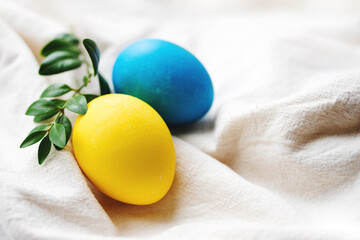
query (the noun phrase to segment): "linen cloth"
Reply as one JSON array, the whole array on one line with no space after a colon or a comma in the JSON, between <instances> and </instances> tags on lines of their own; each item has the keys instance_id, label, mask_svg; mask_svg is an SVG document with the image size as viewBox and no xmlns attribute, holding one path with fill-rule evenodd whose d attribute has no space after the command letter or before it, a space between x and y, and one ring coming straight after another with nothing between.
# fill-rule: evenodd
<instances>
[{"instance_id":1,"label":"linen cloth","mask_svg":"<svg viewBox=\"0 0 360 240\"><path fill-rule=\"evenodd\" d=\"M9 239L201 239L360 239L360 131L360 16L355 14L360 10L358 1L211 1L165 1L159 0L107 1L53 1L20 1L0 0L0 111L0 238ZM39 53L42 46L57 34L72 31L81 38L87 37L96 40L101 50L100 72L111 82L112 67L118 53L129 43L142 38L158 38L174 42L194 53L207 69L213 81L215 92L215 101L209 113L200 122L171 130L176 151L177 164L175 180L168 194L158 203L147 206L135 206L117 202L100 193L87 182L73 156L71 143L62 151L54 151L41 167L37 163L37 146L19 150L20 143L36 124L24 112L49 84L57 82L72 83L81 73L68 73L51 77L42 77L37 74L40 60ZM92 81L88 91L98 92L97 83ZM71 115L72 123L77 115Z\"/></svg>"}]
</instances>

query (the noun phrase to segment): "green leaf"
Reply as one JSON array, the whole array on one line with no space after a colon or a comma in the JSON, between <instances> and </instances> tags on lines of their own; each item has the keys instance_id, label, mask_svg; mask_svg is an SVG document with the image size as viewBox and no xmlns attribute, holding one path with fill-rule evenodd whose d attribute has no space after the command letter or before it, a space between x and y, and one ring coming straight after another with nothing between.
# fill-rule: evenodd
<instances>
[{"instance_id":1,"label":"green leaf","mask_svg":"<svg viewBox=\"0 0 360 240\"><path fill-rule=\"evenodd\" d=\"M43 99L41 99L36 101L30 105L26 112L26 115L35 116L45 114L52 112L54 112L54 110L57 110L57 106L51 101Z\"/></svg>"},{"instance_id":2,"label":"green leaf","mask_svg":"<svg viewBox=\"0 0 360 240\"><path fill-rule=\"evenodd\" d=\"M83 79L84 86L87 86L89 81L89 77L88 76L84 76Z\"/></svg>"},{"instance_id":3,"label":"green leaf","mask_svg":"<svg viewBox=\"0 0 360 240\"><path fill-rule=\"evenodd\" d=\"M89 55L92 62L93 67L94 71L94 76L96 76L98 72L98 66L100 58L100 52L96 44L93 40L89 39L84 39L83 42L83 44Z\"/></svg>"},{"instance_id":4,"label":"green leaf","mask_svg":"<svg viewBox=\"0 0 360 240\"><path fill-rule=\"evenodd\" d=\"M81 50L77 47L70 41L70 42L66 39L61 39L57 38L55 39L54 39L45 45L44 47L41 51L41 55L43 56L47 56L51 54L52 53L59 51L66 51L76 55L79 55L81 52Z\"/></svg>"},{"instance_id":5,"label":"green leaf","mask_svg":"<svg viewBox=\"0 0 360 240\"><path fill-rule=\"evenodd\" d=\"M99 79L100 91L100 95L103 95L111 93L110 88L107 82L101 74L99 73L98 77Z\"/></svg>"},{"instance_id":6,"label":"green leaf","mask_svg":"<svg viewBox=\"0 0 360 240\"><path fill-rule=\"evenodd\" d=\"M67 109L73 112L84 115L87 111L87 103L86 99L84 95L80 95L76 96L67 101L67 102L65 106Z\"/></svg>"},{"instance_id":7,"label":"green leaf","mask_svg":"<svg viewBox=\"0 0 360 240\"><path fill-rule=\"evenodd\" d=\"M48 131L50 129L51 125L52 124L43 124L36 126L34 129L33 128L29 134L36 132L43 131Z\"/></svg>"},{"instance_id":8,"label":"green leaf","mask_svg":"<svg viewBox=\"0 0 360 240\"><path fill-rule=\"evenodd\" d=\"M46 135L46 131L34 131L36 132L31 132L25 139L22 143L21 142L20 148L24 148L32 145L38 142L39 141Z\"/></svg>"},{"instance_id":9,"label":"green leaf","mask_svg":"<svg viewBox=\"0 0 360 240\"><path fill-rule=\"evenodd\" d=\"M66 145L70 138L72 130L72 126L70 120L64 115L63 115L59 118L58 118L56 122L63 125L65 129L66 135L66 142L65 146ZM55 145L55 148L58 150L60 150L63 149Z\"/></svg>"},{"instance_id":10,"label":"green leaf","mask_svg":"<svg viewBox=\"0 0 360 240\"><path fill-rule=\"evenodd\" d=\"M58 119L58 123L62 124L64 126L66 133L66 143L70 138L72 130L72 125L69 119L64 115L63 115Z\"/></svg>"},{"instance_id":11,"label":"green leaf","mask_svg":"<svg viewBox=\"0 0 360 240\"><path fill-rule=\"evenodd\" d=\"M40 66L39 73L41 75L50 75L59 73L75 69L81 66L82 62L77 57L77 56L72 53L65 51L58 51L53 53L52 53L46 57Z\"/></svg>"},{"instance_id":12,"label":"green leaf","mask_svg":"<svg viewBox=\"0 0 360 240\"><path fill-rule=\"evenodd\" d=\"M68 42L74 45L78 45L79 43L79 39L77 39L73 34L65 33L61 33L63 34L59 34L54 38L56 39L60 39L64 41Z\"/></svg>"},{"instance_id":13,"label":"green leaf","mask_svg":"<svg viewBox=\"0 0 360 240\"><path fill-rule=\"evenodd\" d=\"M71 91L72 89L72 88L65 84L53 84L44 90L44 91L41 96L41 98L52 97L56 97L61 96Z\"/></svg>"},{"instance_id":14,"label":"green leaf","mask_svg":"<svg viewBox=\"0 0 360 240\"><path fill-rule=\"evenodd\" d=\"M47 135L40 143L38 150L38 163L41 165L49 154L51 149L51 143L49 137L49 135Z\"/></svg>"},{"instance_id":15,"label":"green leaf","mask_svg":"<svg viewBox=\"0 0 360 240\"><path fill-rule=\"evenodd\" d=\"M55 123L51 129L50 131L49 138L50 136L50 141L57 146L61 148L63 148L66 144L66 133L65 129L63 125L59 123Z\"/></svg>"},{"instance_id":16,"label":"green leaf","mask_svg":"<svg viewBox=\"0 0 360 240\"><path fill-rule=\"evenodd\" d=\"M37 126L31 130L27 137L26 138L22 143L20 146L20 148L24 148L28 146L32 145L39 141L45 136L46 132L50 129L51 125L52 124L42 124L38 126Z\"/></svg>"},{"instance_id":17,"label":"green leaf","mask_svg":"<svg viewBox=\"0 0 360 240\"><path fill-rule=\"evenodd\" d=\"M92 94L84 94L84 95L86 99L87 103L91 102L92 100L100 96Z\"/></svg>"},{"instance_id":18,"label":"green leaf","mask_svg":"<svg viewBox=\"0 0 360 240\"><path fill-rule=\"evenodd\" d=\"M66 102L65 100L59 99L52 99L51 101L59 108L63 108L65 106Z\"/></svg>"},{"instance_id":19,"label":"green leaf","mask_svg":"<svg viewBox=\"0 0 360 240\"><path fill-rule=\"evenodd\" d=\"M56 110L50 111L44 114L36 115L34 118L34 122L41 122L50 118L57 114L60 110L58 109L54 109Z\"/></svg>"}]
</instances>

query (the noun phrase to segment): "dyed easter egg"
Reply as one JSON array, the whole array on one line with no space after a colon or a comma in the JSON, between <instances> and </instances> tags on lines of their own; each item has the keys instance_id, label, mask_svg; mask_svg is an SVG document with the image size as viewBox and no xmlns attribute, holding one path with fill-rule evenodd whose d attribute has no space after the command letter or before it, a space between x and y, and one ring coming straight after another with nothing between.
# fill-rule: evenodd
<instances>
[{"instance_id":1,"label":"dyed easter egg","mask_svg":"<svg viewBox=\"0 0 360 240\"><path fill-rule=\"evenodd\" d=\"M166 41L154 39L145 39L134 42L123 50L118 56L113 68L113 79L114 87L116 92L134 96L146 102L154 108L161 116L169 126L181 125L193 122L199 119L205 115L211 107L213 100L213 86L209 74L199 60L189 52L183 48L177 45Z\"/></svg>"},{"instance_id":2,"label":"dyed easter egg","mask_svg":"<svg viewBox=\"0 0 360 240\"><path fill-rule=\"evenodd\" d=\"M146 103L132 96L121 94L108 94L97 98L89 103L87 113L83 115L79 115L74 125L72 142L75 156L80 167L89 180L102 192L110 197L123 202L139 205L153 204L163 198L170 188L174 179L176 163L174 146L170 132L164 121L156 111Z\"/></svg>"}]
</instances>

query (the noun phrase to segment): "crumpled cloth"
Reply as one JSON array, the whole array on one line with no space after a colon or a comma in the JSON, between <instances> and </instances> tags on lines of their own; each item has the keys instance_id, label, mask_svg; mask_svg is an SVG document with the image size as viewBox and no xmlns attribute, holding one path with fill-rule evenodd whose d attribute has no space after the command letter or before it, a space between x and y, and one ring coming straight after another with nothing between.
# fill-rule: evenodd
<instances>
[{"instance_id":1,"label":"crumpled cloth","mask_svg":"<svg viewBox=\"0 0 360 240\"><path fill-rule=\"evenodd\" d=\"M157 0L107 1L0 0L0 238L7 239L47 240L52 239L246 239L360 239L360 48L360 7L358 1L241 1L229 0L207 1L167 1ZM48 77L38 76L40 48L57 34L72 31L81 38L91 38L97 42L101 51L100 71L111 82L112 66L117 55L128 43L143 38L160 38L179 44L195 54L207 69L212 78L215 91L215 100L211 110L202 120L194 124L171 130L176 151L177 164L175 180L168 194L158 203L147 206L134 206L115 201L99 192L89 184L76 163L70 143L63 151L53 151L42 167L37 164L37 147L19 148L21 142L36 124L24 112L49 84L57 82L71 83L81 75L74 72ZM92 82L87 91L98 92L97 82ZM73 123L77 115L71 115Z\"/></svg>"}]
</instances>

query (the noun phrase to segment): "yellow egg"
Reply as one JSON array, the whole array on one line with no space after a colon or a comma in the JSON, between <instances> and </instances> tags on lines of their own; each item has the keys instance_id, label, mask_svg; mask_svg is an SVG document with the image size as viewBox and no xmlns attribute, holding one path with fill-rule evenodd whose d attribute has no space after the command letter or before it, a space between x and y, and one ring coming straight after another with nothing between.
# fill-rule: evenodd
<instances>
[{"instance_id":1,"label":"yellow egg","mask_svg":"<svg viewBox=\"0 0 360 240\"><path fill-rule=\"evenodd\" d=\"M75 156L80 167L89 180L102 192L110 197L123 202L139 205L153 204L163 198L170 188L174 178L176 165L174 145L168 128L158 113L146 103L132 96L121 94L109 94L97 98L89 103L87 114L78 116L73 129L73 148Z\"/></svg>"}]
</instances>

